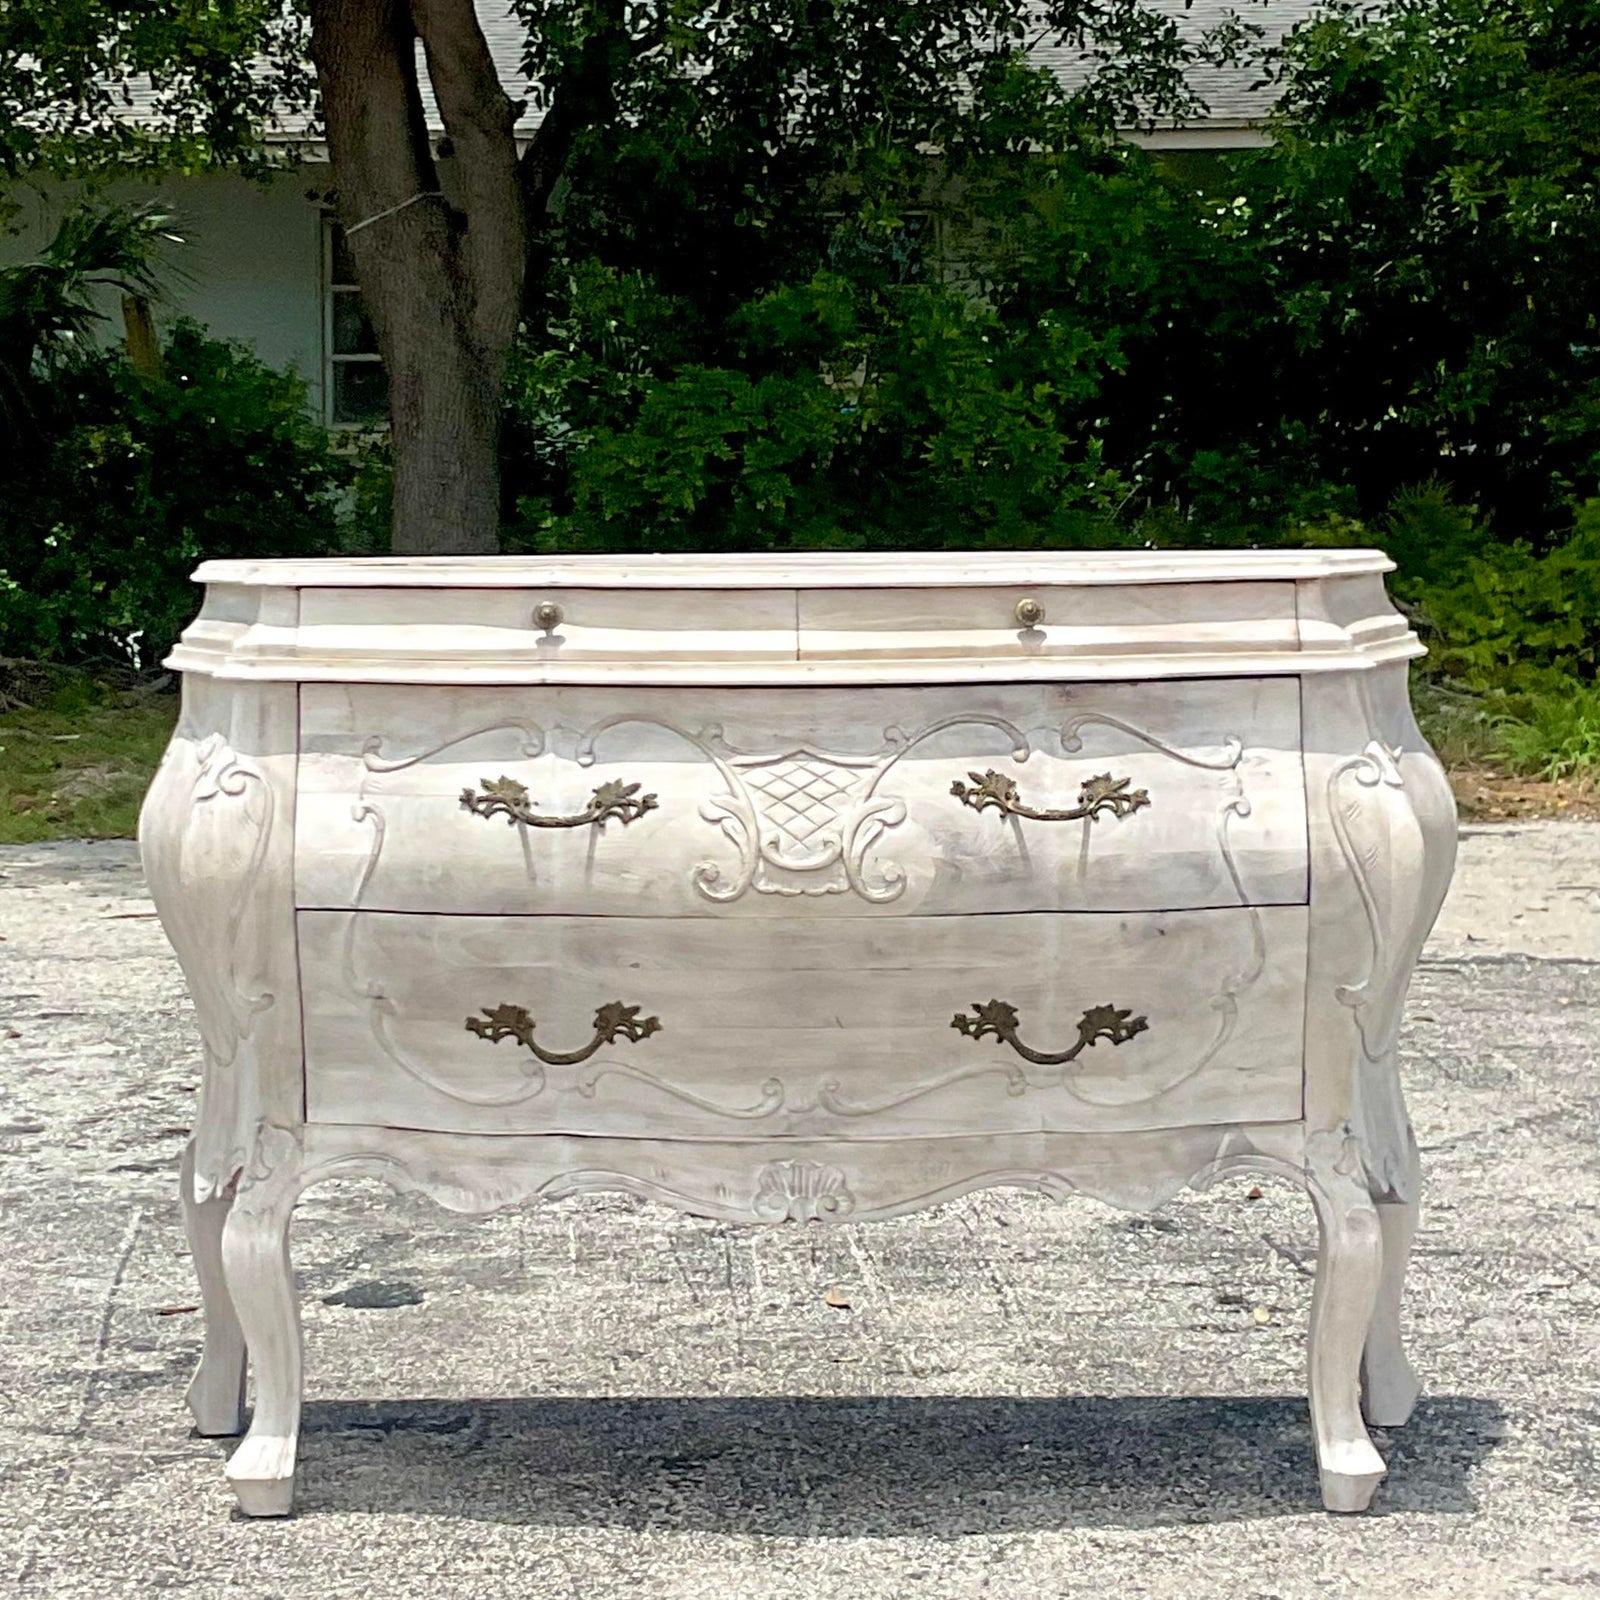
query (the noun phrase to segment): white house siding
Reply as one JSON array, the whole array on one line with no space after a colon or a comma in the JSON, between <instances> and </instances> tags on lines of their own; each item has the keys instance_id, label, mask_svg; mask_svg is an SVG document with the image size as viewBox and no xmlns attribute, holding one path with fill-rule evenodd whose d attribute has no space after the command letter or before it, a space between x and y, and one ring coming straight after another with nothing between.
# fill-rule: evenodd
<instances>
[{"instance_id":1,"label":"white house siding","mask_svg":"<svg viewBox=\"0 0 1600 1600\"><path fill-rule=\"evenodd\" d=\"M160 323L184 316L202 324L215 336L244 342L271 367L296 370L311 387L311 405L319 416L324 409L323 230L320 196L326 185L326 167L310 166L261 184L219 173L119 184L105 193L118 200L156 199L172 213L185 245L171 248L168 258L176 270L166 276L166 300L155 308ZM79 191L55 184L38 195L12 195L25 201L19 234L0 236L0 260L26 259L48 238L64 206ZM98 330L103 341L122 338L120 305L114 292L101 301L109 319Z\"/></svg>"}]
</instances>

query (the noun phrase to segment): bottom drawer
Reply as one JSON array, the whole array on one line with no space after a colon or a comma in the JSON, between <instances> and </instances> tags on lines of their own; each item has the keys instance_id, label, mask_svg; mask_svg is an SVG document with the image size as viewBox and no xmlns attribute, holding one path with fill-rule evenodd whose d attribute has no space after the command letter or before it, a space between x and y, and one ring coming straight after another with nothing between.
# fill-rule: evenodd
<instances>
[{"instance_id":1,"label":"bottom drawer","mask_svg":"<svg viewBox=\"0 0 1600 1600\"><path fill-rule=\"evenodd\" d=\"M1299 1118L1306 908L1266 907L1142 914L1021 914L868 920L765 919L758 924L686 919L449 916L327 911L300 912L309 1120L465 1132L740 1138L783 1136L884 1138L927 1134L1106 1131Z\"/></svg>"}]
</instances>

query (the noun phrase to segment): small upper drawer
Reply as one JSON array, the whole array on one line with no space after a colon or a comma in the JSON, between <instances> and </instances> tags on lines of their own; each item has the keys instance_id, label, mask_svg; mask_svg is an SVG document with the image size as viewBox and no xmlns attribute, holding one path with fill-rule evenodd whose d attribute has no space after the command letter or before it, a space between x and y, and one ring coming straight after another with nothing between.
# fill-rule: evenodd
<instances>
[{"instance_id":1,"label":"small upper drawer","mask_svg":"<svg viewBox=\"0 0 1600 1600\"><path fill-rule=\"evenodd\" d=\"M956 587L807 589L798 593L799 654L802 660L992 659L1141 656L1292 651L1297 647L1295 585L1287 582L1243 583Z\"/></svg>"},{"instance_id":2,"label":"small upper drawer","mask_svg":"<svg viewBox=\"0 0 1600 1600\"><path fill-rule=\"evenodd\" d=\"M968 684L934 688L656 689L572 685L514 688L303 685L295 867L299 905L400 911L629 916L896 916L998 911L1119 911L1304 902L1307 860L1297 681L1289 678L1133 684Z\"/></svg>"},{"instance_id":3,"label":"small upper drawer","mask_svg":"<svg viewBox=\"0 0 1600 1600\"><path fill-rule=\"evenodd\" d=\"M326 661L378 656L390 661L414 657L472 668L572 662L733 661L794 660L795 648L795 596L792 590L553 588L454 590L450 589L313 588L302 591L298 643L300 651Z\"/></svg>"}]
</instances>

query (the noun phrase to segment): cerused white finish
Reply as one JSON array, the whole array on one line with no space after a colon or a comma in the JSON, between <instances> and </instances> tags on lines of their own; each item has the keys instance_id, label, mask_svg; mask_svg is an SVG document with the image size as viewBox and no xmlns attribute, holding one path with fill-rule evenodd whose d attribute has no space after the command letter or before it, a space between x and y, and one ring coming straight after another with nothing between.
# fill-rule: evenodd
<instances>
[{"instance_id":1,"label":"cerused white finish","mask_svg":"<svg viewBox=\"0 0 1600 1600\"><path fill-rule=\"evenodd\" d=\"M701 916L899 916L994 911L1155 909L1306 902L1307 859L1298 684L1288 677L1095 686L1025 683L875 689L460 688L309 684L302 689L299 811L298 904L422 911ZM951 784L992 768L1013 779L1025 801L1055 806L1108 766L1153 800L1126 828L1085 821L1044 826L962 803ZM509 775L550 813L575 814L602 782L636 783L660 804L624 827L546 830L536 835L463 812L461 792Z\"/></svg>"},{"instance_id":2,"label":"cerused white finish","mask_svg":"<svg viewBox=\"0 0 1600 1600\"><path fill-rule=\"evenodd\" d=\"M202 1433L238 1430L247 1347L257 1405L228 1473L248 1515L291 1509L302 1360L286 1229L297 1195L319 1178L372 1173L468 1212L535 1197L619 1189L702 1214L751 1223L888 1217L990 1184L1084 1193L1140 1211L1236 1171L1286 1177L1311 1195L1322 1239L1311 1321L1309 1389L1323 1499L1334 1510L1363 1509L1384 1470L1363 1423L1403 1423L1417 1391L1399 1336L1400 1295L1420 1182L1394 1054L1405 988L1450 876L1456 834L1449 790L1408 709L1404 664L1420 647L1383 595L1379 554L1351 551L221 563L202 568L207 602L171 660L185 675L183 716L140 819L146 874L194 995L206 1055L199 1123L182 1168L186 1217L207 1313L207 1342L189 1400Z\"/></svg>"},{"instance_id":3,"label":"cerused white finish","mask_svg":"<svg viewBox=\"0 0 1600 1600\"><path fill-rule=\"evenodd\" d=\"M488 1133L652 1134L690 1138L778 1135L856 1139L973 1132L1096 1131L1299 1118L1306 910L1301 906L1080 917L1041 914L834 922L815 917L749 922L551 917L530 930L524 918L301 912L300 937L305 971L307 1114L312 1121ZM1025 1041L1046 1053L1071 1043L1084 1009L1107 1003L1148 1017L1148 1030L1116 1048L1102 1041L1068 1066L1038 1064L952 1029L952 1013L997 994L1017 1005ZM466 1031L465 1014L500 1002L526 1005L548 1047L569 1052L591 1039L596 1006L616 998L659 1020L659 1029L570 1065L547 1066L509 1040L494 1046ZM774 974L784 981L783 1004L774 1005Z\"/></svg>"}]
</instances>

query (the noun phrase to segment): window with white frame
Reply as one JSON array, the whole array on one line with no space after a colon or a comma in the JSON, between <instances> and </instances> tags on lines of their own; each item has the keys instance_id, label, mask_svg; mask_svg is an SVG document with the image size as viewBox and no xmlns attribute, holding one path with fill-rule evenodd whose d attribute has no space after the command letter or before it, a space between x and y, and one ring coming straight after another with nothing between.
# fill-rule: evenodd
<instances>
[{"instance_id":1,"label":"window with white frame","mask_svg":"<svg viewBox=\"0 0 1600 1600\"><path fill-rule=\"evenodd\" d=\"M336 426L369 428L383 425L387 416L387 382L373 329L363 305L354 267L341 226L330 217L325 220L324 390L327 421Z\"/></svg>"}]
</instances>

